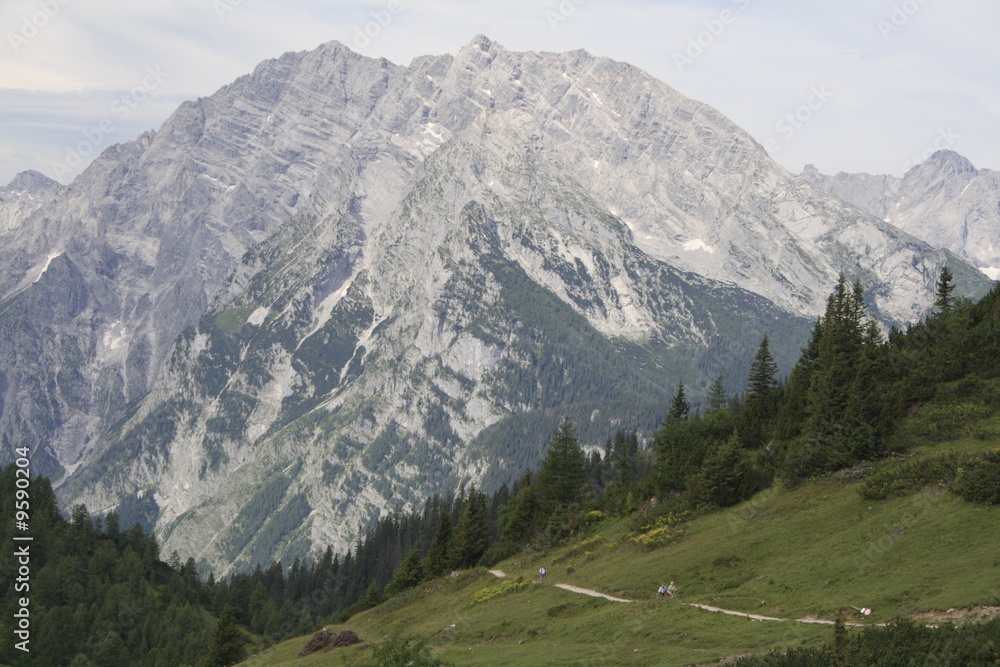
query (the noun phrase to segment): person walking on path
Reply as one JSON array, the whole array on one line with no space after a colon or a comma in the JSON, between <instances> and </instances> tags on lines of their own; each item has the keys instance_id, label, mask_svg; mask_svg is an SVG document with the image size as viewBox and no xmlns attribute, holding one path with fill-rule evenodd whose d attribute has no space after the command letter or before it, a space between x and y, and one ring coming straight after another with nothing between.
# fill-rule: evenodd
<instances>
[{"instance_id":1,"label":"person walking on path","mask_svg":"<svg viewBox=\"0 0 1000 667\"><path fill-rule=\"evenodd\" d=\"M544 565L539 569L540 579L543 583L545 578L547 571Z\"/></svg>"}]
</instances>

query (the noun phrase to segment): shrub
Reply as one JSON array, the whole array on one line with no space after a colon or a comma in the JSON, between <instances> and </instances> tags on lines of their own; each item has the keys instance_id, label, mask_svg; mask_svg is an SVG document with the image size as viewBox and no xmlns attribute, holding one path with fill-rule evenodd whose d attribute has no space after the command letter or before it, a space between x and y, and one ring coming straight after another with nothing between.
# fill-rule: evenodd
<instances>
[{"instance_id":1,"label":"shrub","mask_svg":"<svg viewBox=\"0 0 1000 667\"><path fill-rule=\"evenodd\" d=\"M644 549L654 549L667 544L684 534L684 523L689 515L688 511L677 514L671 513L658 519L650 529L630 539L631 543Z\"/></svg>"},{"instance_id":2,"label":"shrub","mask_svg":"<svg viewBox=\"0 0 1000 667\"><path fill-rule=\"evenodd\" d=\"M981 457L965 463L959 474L955 488L955 492L964 499L970 502L985 504L1000 504L1000 450L992 450Z\"/></svg>"},{"instance_id":3,"label":"shrub","mask_svg":"<svg viewBox=\"0 0 1000 667\"><path fill-rule=\"evenodd\" d=\"M941 455L911 459L899 464L884 468L872 474L860 485L858 492L864 499L876 500L905 495L930 485L948 483L955 478L962 459L956 454L943 454Z\"/></svg>"},{"instance_id":4,"label":"shrub","mask_svg":"<svg viewBox=\"0 0 1000 667\"><path fill-rule=\"evenodd\" d=\"M433 657L426 639L413 636L395 634L386 641L366 647L372 654L372 665L384 667L395 667L401 665L440 666L452 664L439 658Z\"/></svg>"},{"instance_id":5,"label":"shrub","mask_svg":"<svg viewBox=\"0 0 1000 667\"><path fill-rule=\"evenodd\" d=\"M469 606L471 606L499 597L513 593L527 586L527 582L519 577L516 579L510 580L506 580L498 584L481 590L475 593L470 600Z\"/></svg>"}]
</instances>

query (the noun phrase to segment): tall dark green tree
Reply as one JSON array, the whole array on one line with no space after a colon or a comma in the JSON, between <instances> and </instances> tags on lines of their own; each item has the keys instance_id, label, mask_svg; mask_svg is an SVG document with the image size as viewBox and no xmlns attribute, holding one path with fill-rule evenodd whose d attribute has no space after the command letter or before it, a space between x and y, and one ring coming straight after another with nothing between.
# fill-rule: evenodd
<instances>
[{"instance_id":1,"label":"tall dark green tree","mask_svg":"<svg viewBox=\"0 0 1000 667\"><path fill-rule=\"evenodd\" d=\"M786 383L779 406L775 426L776 435L779 439L790 441L800 435L807 418L807 398L814 366L819 354L820 341L822 337L822 319L817 319L807 346L801 350L801 354Z\"/></svg>"},{"instance_id":2,"label":"tall dark green tree","mask_svg":"<svg viewBox=\"0 0 1000 667\"><path fill-rule=\"evenodd\" d=\"M716 415L725 412L729 410L730 397L724 386L724 376L720 375L715 378L709 390L707 397L708 411L708 415Z\"/></svg>"},{"instance_id":3,"label":"tall dark green tree","mask_svg":"<svg viewBox=\"0 0 1000 667\"><path fill-rule=\"evenodd\" d=\"M778 368L769 348L769 339L765 334L760 343L748 377L747 395L740 416L738 427L742 442L748 447L754 449L765 445L772 435L779 399L778 382L776 377Z\"/></svg>"},{"instance_id":4,"label":"tall dark green tree","mask_svg":"<svg viewBox=\"0 0 1000 667\"><path fill-rule=\"evenodd\" d=\"M578 503L582 501L585 478L585 458L580 448L575 427L569 419L564 420L550 442L537 476L538 491L545 510L550 511L555 505Z\"/></svg>"},{"instance_id":5,"label":"tall dark green tree","mask_svg":"<svg viewBox=\"0 0 1000 667\"><path fill-rule=\"evenodd\" d=\"M951 311L955 303L955 298L953 294L955 287L954 280L954 276L946 264L942 268L936 286L936 296L934 306L938 313L946 314Z\"/></svg>"},{"instance_id":6,"label":"tall dark green tree","mask_svg":"<svg viewBox=\"0 0 1000 667\"><path fill-rule=\"evenodd\" d=\"M710 447L695 480L698 501L720 507L727 507L735 504L750 496L752 492L750 485L750 465L745 461L742 445L735 435L724 441L720 441Z\"/></svg>"},{"instance_id":7,"label":"tall dark green tree","mask_svg":"<svg viewBox=\"0 0 1000 667\"><path fill-rule=\"evenodd\" d=\"M638 454L639 446L638 434L634 431L626 435L625 431L619 430L613 440L609 456L613 479L620 487L626 487L634 481L636 476L636 458Z\"/></svg>"},{"instance_id":8,"label":"tall dark green tree","mask_svg":"<svg viewBox=\"0 0 1000 667\"><path fill-rule=\"evenodd\" d=\"M530 476L529 481L523 485L511 501L505 514L501 531L501 542L513 546L521 546L530 539L534 530L538 527L539 509L539 504L535 487L530 481Z\"/></svg>"},{"instance_id":9,"label":"tall dark green tree","mask_svg":"<svg viewBox=\"0 0 1000 667\"><path fill-rule=\"evenodd\" d=\"M387 587L385 592L387 596L391 596L414 587L424 580L425 574L420 557L419 549L414 548L409 553L407 557L402 561L393 574L393 579Z\"/></svg>"},{"instance_id":10,"label":"tall dark green tree","mask_svg":"<svg viewBox=\"0 0 1000 667\"><path fill-rule=\"evenodd\" d=\"M242 661L245 656L245 646L243 634L238 625L230 607L226 606L220 615L210 641L209 651L202 664L208 667L228 667Z\"/></svg>"},{"instance_id":11,"label":"tall dark green tree","mask_svg":"<svg viewBox=\"0 0 1000 667\"><path fill-rule=\"evenodd\" d=\"M450 570L453 566L451 554L452 537L451 508L446 502L440 509L438 526L424 561L424 567L426 575L432 577L438 576Z\"/></svg>"},{"instance_id":12,"label":"tall dark green tree","mask_svg":"<svg viewBox=\"0 0 1000 667\"><path fill-rule=\"evenodd\" d=\"M882 411L883 398L877 390L878 361L884 353L878 327L868 320L863 288L858 281L850 289L842 274L829 300L820 330L817 354L810 374L806 402L806 419L802 440L788 452L787 473L794 477L801 477L842 466L860 457L865 458L878 451L879 425L876 415Z\"/></svg>"},{"instance_id":13,"label":"tall dark green tree","mask_svg":"<svg viewBox=\"0 0 1000 667\"><path fill-rule=\"evenodd\" d=\"M689 414L691 406L685 395L684 386L683 382L679 382L678 389L671 402L667 417L667 421L674 421L686 419Z\"/></svg>"},{"instance_id":14,"label":"tall dark green tree","mask_svg":"<svg viewBox=\"0 0 1000 667\"><path fill-rule=\"evenodd\" d=\"M488 505L488 500L484 494L473 487L469 492L455 528L451 549L452 559L456 567L471 567L477 564L490 545L491 526Z\"/></svg>"}]
</instances>

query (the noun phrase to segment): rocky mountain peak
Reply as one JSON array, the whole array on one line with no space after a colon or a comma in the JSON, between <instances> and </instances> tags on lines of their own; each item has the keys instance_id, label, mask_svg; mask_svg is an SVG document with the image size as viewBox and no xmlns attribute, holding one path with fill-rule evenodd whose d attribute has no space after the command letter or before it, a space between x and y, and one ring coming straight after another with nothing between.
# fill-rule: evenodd
<instances>
[{"instance_id":1,"label":"rocky mountain peak","mask_svg":"<svg viewBox=\"0 0 1000 667\"><path fill-rule=\"evenodd\" d=\"M28 170L17 174L7 186L9 190L18 191L23 191L31 193L38 193L56 190L62 187L58 182L35 170Z\"/></svg>"},{"instance_id":2,"label":"rocky mountain peak","mask_svg":"<svg viewBox=\"0 0 1000 667\"><path fill-rule=\"evenodd\" d=\"M454 56L425 56L405 67L357 54L338 42L268 60L211 96L182 104L159 131L107 150L70 186L32 203L0 201L0 359L0 436L37 449L38 471L60 479L61 498L100 509L137 506L171 548L224 568L304 555L315 545L346 546L373 516L469 482L495 487L535 462L558 414L572 415L587 442L602 443L613 419L649 430L681 377L693 386L724 371L736 388L746 376L746 343L768 334L778 355L794 358L840 272L865 282L884 321L906 323L926 312L940 266L948 260L966 294L982 292L987 282L976 270L819 189L776 165L753 139L718 111L684 96L633 66L585 53L518 53L479 35Z\"/></svg>"},{"instance_id":3,"label":"rocky mountain peak","mask_svg":"<svg viewBox=\"0 0 1000 667\"><path fill-rule=\"evenodd\" d=\"M943 177L966 176L970 177L977 174L977 170L969 160L955 151L944 149L935 152L923 162L911 168L904 177L909 176L912 171L914 177L930 173L936 173Z\"/></svg>"},{"instance_id":4,"label":"rocky mountain peak","mask_svg":"<svg viewBox=\"0 0 1000 667\"><path fill-rule=\"evenodd\" d=\"M886 175L880 176L840 173L835 176L825 176L814 168L804 170L802 176L825 190L936 247L947 249L973 264L992 280L1000 279L1000 172L984 169L976 169L970 161L955 151L940 150L907 171L903 178Z\"/></svg>"}]
</instances>

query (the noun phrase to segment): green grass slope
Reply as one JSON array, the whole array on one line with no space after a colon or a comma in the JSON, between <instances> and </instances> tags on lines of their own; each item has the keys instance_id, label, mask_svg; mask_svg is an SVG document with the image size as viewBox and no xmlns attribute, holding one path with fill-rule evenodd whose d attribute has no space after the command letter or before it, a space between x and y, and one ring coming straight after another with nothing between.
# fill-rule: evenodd
<instances>
[{"instance_id":1,"label":"green grass slope","mask_svg":"<svg viewBox=\"0 0 1000 667\"><path fill-rule=\"evenodd\" d=\"M790 622L757 622L693 608L683 603L701 603L725 609L790 619L834 619L841 608L853 614L846 620L866 624L884 623L898 616L913 616L924 623L961 617L946 610L1000 604L1000 506L973 505L954 494L945 483L934 483L887 500L868 500L858 492L863 483L852 474L838 473L814 480L792 491L776 486L729 510L702 515L664 532L669 536L654 548L642 544L665 533L643 536L633 532L634 518L610 518L599 521L548 552L524 553L496 565L509 576L500 580L483 569L462 572L458 578L433 581L406 592L342 625L358 632L368 645L304 658L296 657L308 637L292 639L251 658L252 665L370 664L371 646L400 633L426 639L435 657L458 664L690 665L730 656L817 645L833 638L830 626ZM974 455L1000 447L1000 414L979 408L981 395L964 399L959 391L955 400L931 403L913 412L897 433L895 445L909 447L906 464L947 453ZM637 601L628 605L556 589L558 583L570 584ZM674 580L679 590L677 599L659 599L656 586ZM886 460L866 467L867 476L903 465L901 461ZM869 607L875 612L864 620L849 607ZM537 582L537 569L544 564L550 573L544 584Z\"/></svg>"}]
</instances>

